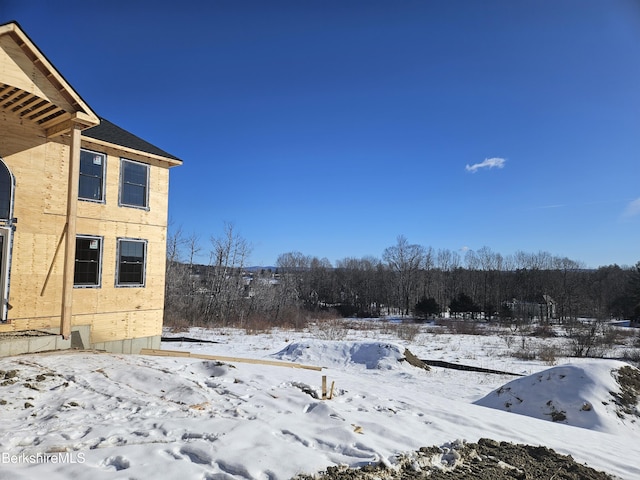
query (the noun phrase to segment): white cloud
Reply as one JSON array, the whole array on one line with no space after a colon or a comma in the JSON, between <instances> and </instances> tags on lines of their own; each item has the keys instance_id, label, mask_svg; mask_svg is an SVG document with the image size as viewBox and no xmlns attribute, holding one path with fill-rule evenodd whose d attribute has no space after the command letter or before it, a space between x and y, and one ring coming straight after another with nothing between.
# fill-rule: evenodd
<instances>
[{"instance_id":1,"label":"white cloud","mask_svg":"<svg viewBox=\"0 0 640 480\"><path fill-rule=\"evenodd\" d=\"M628 218L640 215L640 198L637 198L629 203L626 208L623 214L623 217Z\"/></svg>"},{"instance_id":2,"label":"white cloud","mask_svg":"<svg viewBox=\"0 0 640 480\"><path fill-rule=\"evenodd\" d=\"M495 157L486 159L482 162L471 165L467 164L465 168L468 172L474 173L480 169L487 168L491 169L492 168L503 168L506 160L502 158Z\"/></svg>"}]
</instances>

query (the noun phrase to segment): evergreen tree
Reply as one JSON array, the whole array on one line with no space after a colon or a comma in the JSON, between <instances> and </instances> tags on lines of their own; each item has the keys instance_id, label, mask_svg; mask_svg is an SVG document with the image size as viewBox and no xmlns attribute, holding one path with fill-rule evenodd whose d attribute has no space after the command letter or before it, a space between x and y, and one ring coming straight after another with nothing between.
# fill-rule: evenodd
<instances>
[{"instance_id":1,"label":"evergreen tree","mask_svg":"<svg viewBox=\"0 0 640 480\"><path fill-rule=\"evenodd\" d=\"M449 306L451 311L457 316L457 313L471 313L473 318L475 318L475 314L481 311L480 307L474 303L472 298L464 293L460 293L452 300Z\"/></svg>"},{"instance_id":2,"label":"evergreen tree","mask_svg":"<svg viewBox=\"0 0 640 480\"><path fill-rule=\"evenodd\" d=\"M415 305L414 309L415 315L426 318L430 316L437 315L440 313L440 307L434 297L422 297L420 301Z\"/></svg>"}]
</instances>

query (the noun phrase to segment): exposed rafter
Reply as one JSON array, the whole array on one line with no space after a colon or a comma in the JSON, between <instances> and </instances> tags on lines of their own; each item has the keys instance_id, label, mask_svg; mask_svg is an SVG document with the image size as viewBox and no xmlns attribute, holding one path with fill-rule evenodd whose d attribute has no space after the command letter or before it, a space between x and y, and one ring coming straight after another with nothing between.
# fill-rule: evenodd
<instances>
[{"instance_id":1,"label":"exposed rafter","mask_svg":"<svg viewBox=\"0 0 640 480\"><path fill-rule=\"evenodd\" d=\"M21 74L4 77L0 71L0 109L19 116L22 120L30 122L43 128L48 136L54 136L69 133L71 122L77 119L83 129L100 124L98 117L74 90L16 23L0 24L0 36L10 40L3 45L7 50L7 59L14 59L18 64L27 60L33 65L33 71L27 76ZM20 68L13 71L20 72Z\"/></svg>"}]
</instances>

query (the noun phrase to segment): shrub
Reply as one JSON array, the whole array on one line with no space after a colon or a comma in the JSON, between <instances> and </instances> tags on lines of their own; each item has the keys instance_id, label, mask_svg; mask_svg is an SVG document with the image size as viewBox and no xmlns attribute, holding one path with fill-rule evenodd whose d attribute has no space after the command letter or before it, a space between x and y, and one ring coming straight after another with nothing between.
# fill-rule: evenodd
<instances>
[{"instance_id":1,"label":"shrub","mask_svg":"<svg viewBox=\"0 0 640 480\"><path fill-rule=\"evenodd\" d=\"M522 360L535 360L536 358L536 352L528 348L520 348L512 353L512 357Z\"/></svg>"},{"instance_id":2,"label":"shrub","mask_svg":"<svg viewBox=\"0 0 640 480\"><path fill-rule=\"evenodd\" d=\"M624 350L622 358L625 360L632 362L636 364L640 364L640 349L635 348L637 349L626 349Z\"/></svg>"},{"instance_id":3,"label":"shrub","mask_svg":"<svg viewBox=\"0 0 640 480\"><path fill-rule=\"evenodd\" d=\"M455 320L448 319L444 320L440 320L436 323L445 327L451 333L457 334L476 335L485 335L486 331L476 321L470 320L467 321L463 320Z\"/></svg>"},{"instance_id":4,"label":"shrub","mask_svg":"<svg viewBox=\"0 0 640 480\"><path fill-rule=\"evenodd\" d=\"M171 332L176 333L183 332L187 332L192 325L187 320L182 317L172 315L165 319L162 326L169 328Z\"/></svg>"},{"instance_id":5,"label":"shrub","mask_svg":"<svg viewBox=\"0 0 640 480\"><path fill-rule=\"evenodd\" d=\"M342 320L333 318L335 319L322 319L317 322L315 328L315 334L319 339L328 340L343 340L347 336L348 330L348 325Z\"/></svg>"},{"instance_id":6,"label":"shrub","mask_svg":"<svg viewBox=\"0 0 640 480\"><path fill-rule=\"evenodd\" d=\"M419 325L411 323L406 323L404 322L396 326L396 334L398 338L405 341L410 342L414 341L415 337L420 333L420 329Z\"/></svg>"},{"instance_id":7,"label":"shrub","mask_svg":"<svg viewBox=\"0 0 640 480\"><path fill-rule=\"evenodd\" d=\"M269 322L264 316L257 315L247 318L240 327L244 328L246 334L251 335L256 335L262 333L268 332L274 327L273 323Z\"/></svg>"},{"instance_id":8,"label":"shrub","mask_svg":"<svg viewBox=\"0 0 640 480\"><path fill-rule=\"evenodd\" d=\"M556 354L557 352L557 347L554 345L545 345L540 347L536 353L537 358L543 361L548 365L555 365L557 362Z\"/></svg>"},{"instance_id":9,"label":"shrub","mask_svg":"<svg viewBox=\"0 0 640 480\"><path fill-rule=\"evenodd\" d=\"M611 335L611 327L602 321L595 321L586 323L576 322L566 325L567 336L568 336L572 355L578 357L602 357L610 350L613 345L614 336Z\"/></svg>"},{"instance_id":10,"label":"shrub","mask_svg":"<svg viewBox=\"0 0 640 480\"><path fill-rule=\"evenodd\" d=\"M344 303L339 305L335 306L335 308L340 316L344 317L345 318L356 317L358 312L358 308L355 305L345 304Z\"/></svg>"},{"instance_id":11,"label":"shrub","mask_svg":"<svg viewBox=\"0 0 640 480\"><path fill-rule=\"evenodd\" d=\"M539 325L535 327L531 333L532 336L544 338L549 338L557 336L551 325L543 324L544 325Z\"/></svg>"}]
</instances>

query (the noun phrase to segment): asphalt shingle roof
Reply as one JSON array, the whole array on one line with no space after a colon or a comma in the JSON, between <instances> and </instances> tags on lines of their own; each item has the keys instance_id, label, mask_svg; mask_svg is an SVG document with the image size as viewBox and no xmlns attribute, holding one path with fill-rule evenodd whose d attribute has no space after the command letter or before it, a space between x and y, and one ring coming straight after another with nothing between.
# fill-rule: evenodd
<instances>
[{"instance_id":1,"label":"asphalt shingle roof","mask_svg":"<svg viewBox=\"0 0 640 480\"><path fill-rule=\"evenodd\" d=\"M157 147L101 117L100 118L100 124L94 127L89 128L82 131L83 136L96 139L144 152L176 160L182 162L182 160Z\"/></svg>"}]
</instances>

